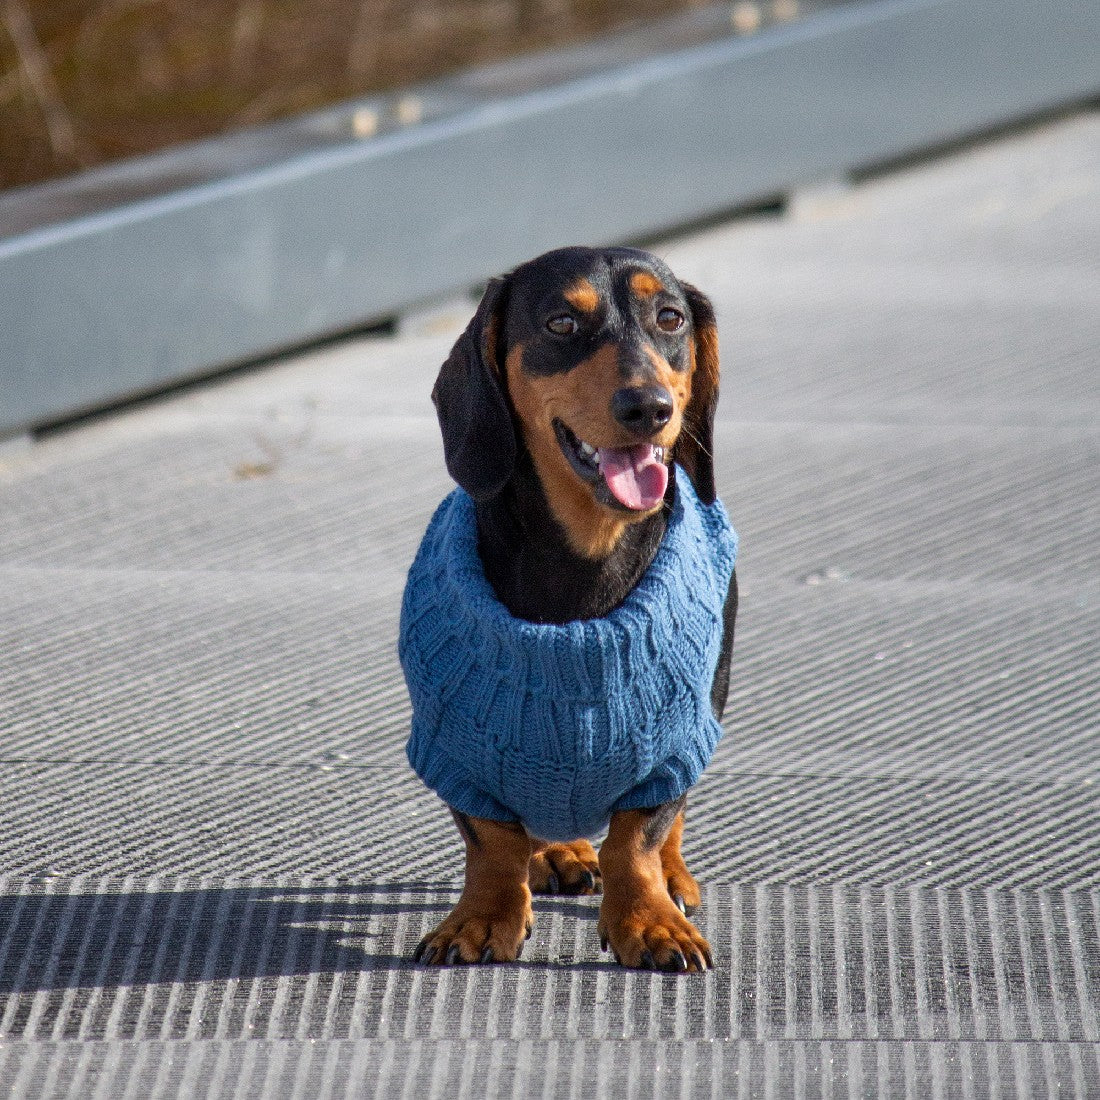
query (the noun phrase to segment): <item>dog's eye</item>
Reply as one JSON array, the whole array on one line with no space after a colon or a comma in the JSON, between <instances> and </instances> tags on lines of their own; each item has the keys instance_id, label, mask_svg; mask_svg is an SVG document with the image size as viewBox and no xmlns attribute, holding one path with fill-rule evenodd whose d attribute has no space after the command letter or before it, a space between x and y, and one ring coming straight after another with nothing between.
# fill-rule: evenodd
<instances>
[{"instance_id":1,"label":"dog's eye","mask_svg":"<svg viewBox=\"0 0 1100 1100\"><path fill-rule=\"evenodd\" d=\"M670 333L678 331L682 328L685 322L685 316L679 311L671 307L661 308L657 315L656 321L658 326L662 331Z\"/></svg>"},{"instance_id":2,"label":"dog's eye","mask_svg":"<svg viewBox=\"0 0 1100 1100\"><path fill-rule=\"evenodd\" d=\"M565 336L574 334L578 328L577 321L571 316L567 314L553 316L545 323L548 330L557 335Z\"/></svg>"}]
</instances>

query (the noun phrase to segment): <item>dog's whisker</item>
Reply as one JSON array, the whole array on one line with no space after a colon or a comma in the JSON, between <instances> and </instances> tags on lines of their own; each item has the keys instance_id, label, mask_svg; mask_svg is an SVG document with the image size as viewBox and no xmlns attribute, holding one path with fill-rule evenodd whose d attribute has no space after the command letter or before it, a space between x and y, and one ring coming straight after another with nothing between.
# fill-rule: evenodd
<instances>
[{"instance_id":1,"label":"dog's whisker","mask_svg":"<svg viewBox=\"0 0 1100 1100\"><path fill-rule=\"evenodd\" d=\"M682 434L688 436L696 445L704 455L713 460L713 454L693 432L685 425L681 429Z\"/></svg>"}]
</instances>

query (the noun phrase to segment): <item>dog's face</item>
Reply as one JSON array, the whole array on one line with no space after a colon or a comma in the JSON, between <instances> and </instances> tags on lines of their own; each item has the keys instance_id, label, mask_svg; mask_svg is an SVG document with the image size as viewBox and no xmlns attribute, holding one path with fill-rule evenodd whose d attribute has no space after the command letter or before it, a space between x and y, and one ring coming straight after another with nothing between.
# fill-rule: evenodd
<instances>
[{"instance_id":1,"label":"dog's face","mask_svg":"<svg viewBox=\"0 0 1100 1100\"><path fill-rule=\"evenodd\" d=\"M710 441L718 378L717 343L710 303L696 290L678 280L658 258L641 250L569 248L545 254L491 284L475 317L443 367L433 395L440 417L449 470L477 500L498 494L511 475L518 444L528 449L548 502L574 549L588 557L601 557L611 551L624 527L662 508L669 485L669 467L674 460L683 464L704 499L714 499Z\"/></svg>"}]
</instances>

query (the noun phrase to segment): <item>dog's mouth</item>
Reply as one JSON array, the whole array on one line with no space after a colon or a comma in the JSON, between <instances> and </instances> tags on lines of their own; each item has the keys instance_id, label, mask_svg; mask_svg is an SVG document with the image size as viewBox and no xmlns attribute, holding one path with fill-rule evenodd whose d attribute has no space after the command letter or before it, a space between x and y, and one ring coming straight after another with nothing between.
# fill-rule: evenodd
<instances>
[{"instance_id":1,"label":"dog's mouth","mask_svg":"<svg viewBox=\"0 0 1100 1100\"><path fill-rule=\"evenodd\" d=\"M553 425L560 448L576 474L593 488L597 497L602 503L632 511L649 511L661 504L668 486L669 472L666 463L667 449L646 442L624 447L595 447L581 440L561 420L555 420Z\"/></svg>"}]
</instances>

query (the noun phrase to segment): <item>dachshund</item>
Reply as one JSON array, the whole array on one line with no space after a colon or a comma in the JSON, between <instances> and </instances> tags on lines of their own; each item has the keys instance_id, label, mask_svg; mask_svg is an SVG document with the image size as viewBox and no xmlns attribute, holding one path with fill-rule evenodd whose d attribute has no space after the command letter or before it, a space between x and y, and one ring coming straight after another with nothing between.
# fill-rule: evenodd
<instances>
[{"instance_id":1,"label":"dachshund","mask_svg":"<svg viewBox=\"0 0 1100 1100\"><path fill-rule=\"evenodd\" d=\"M465 888L452 912L419 943L414 958L428 966L515 961L533 927L532 893L602 894L598 927L601 946L628 968L700 973L713 965L710 945L687 917L700 905L700 890L680 854L687 792L715 746L728 691L737 602L736 537L715 494L712 438L719 379L717 328L710 301L652 254L638 249L568 247L547 253L490 282L472 320L441 369L432 394L441 427L446 467L459 486L434 518L406 585L399 649L414 705L409 757L418 774L447 801L466 848ZM670 721L703 746L661 762L643 748L621 766L618 747L645 726L661 744ZM568 640L588 649L547 670L541 662ZM523 739L545 716L542 755L537 761ZM509 650L513 633L543 647L530 660ZM613 683L610 671L630 665L640 679ZM601 693L619 716L620 729L598 709ZM608 829L598 854L589 837ZM500 685L520 684L516 703ZM674 535L684 557L671 558Z\"/></svg>"}]
</instances>

